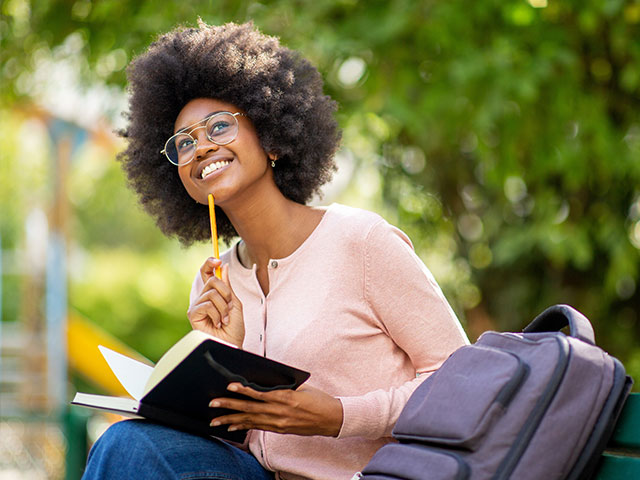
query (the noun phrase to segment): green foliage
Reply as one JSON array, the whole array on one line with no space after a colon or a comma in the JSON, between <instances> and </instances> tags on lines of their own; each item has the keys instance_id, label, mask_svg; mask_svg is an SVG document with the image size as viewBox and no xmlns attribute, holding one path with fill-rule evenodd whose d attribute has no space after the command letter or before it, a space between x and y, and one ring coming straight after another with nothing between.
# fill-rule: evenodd
<instances>
[{"instance_id":1,"label":"green foliage","mask_svg":"<svg viewBox=\"0 0 640 480\"><path fill-rule=\"evenodd\" d=\"M199 267L198 260L191 255L168 248L164 251L156 251L144 255L137 251L126 248L106 248L94 251L73 283L70 294L74 308L93 322L110 332L126 343L133 346L154 361L174 342L184 335L190 328L186 315L191 282Z\"/></svg>"},{"instance_id":2,"label":"green foliage","mask_svg":"<svg viewBox=\"0 0 640 480\"><path fill-rule=\"evenodd\" d=\"M1 71L6 84L1 97L4 105L21 101L38 92L31 78L44 59L61 55L59 48L73 38L83 82L124 87L124 65L158 35L179 23L194 24L198 16L210 23L253 20L264 32L280 36L284 44L300 50L324 73L328 93L340 102L345 150L358 169L344 200L373 206L408 232L474 337L482 328L515 329L552 303L571 303L593 319L599 343L625 361L639 379L640 233L640 3L633 1L482 0L477 2L421 0L371 1L344 0L230 1L155 2L6 0L0 20ZM95 262L91 280L82 275L72 287L72 300L77 308L133 341L152 343L156 331L172 329L178 314L184 318L184 302L178 312L170 309L183 299L190 279L175 276L168 305L156 305L142 294L139 277L152 264L162 265L168 278L173 264L157 252L171 252L171 258L187 254L160 237L123 188L123 181L115 163L88 161L75 169L86 173L73 179L74 236ZM25 178L18 164L1 161L1 203L28 196L20 183L7 178ZM4 245L17 245L25 209L20 207L1 217ZM126 270L127 281L96 293L106 268ZM117 325L114 319L126 314L129 326ZM128 257L124 246L137 252Z\"/></svg>"},{"instance_id":3,"label":"green foliage","mask_svg":"<svg viewBox=\"0 0 640 480\"><path fill-rule=\"evenodd\" d=\"M466 2L463 13L462 2L439 2L430 8L428 17L405 46L413 57L402 59L404 73L413 68L416 75L392 76L404 84L396 92L410 92L411 101L403 104L416 107L400 110L394 105L384 105L377 113L393 115L404 125L393 142L398 144L386 158L385 197L402 208L409 182L435 194L456 226L457 253L472 267L472 277L483 296L463 306L488 312L500 329L515 329L549 304L562 302L575 305L596 321L599 343L625 358L637 345L639 325L637 315L638 299L638 187L640 180L638 137L638 87L635 74L640 56L638 45L638 3L613 2L576 5L550 3L546 9L534 10L524 2ZM426 160L424 169L417 172L402 159L403 146L418 146ZM413 208L409 219L418 229L436 222L430 210L418 218ZM399 57L391 53L375 55L390 66L379 65L381 71L389 71ZM432 228L422 228L428 239Z\"/></svg>"}]
</instances>

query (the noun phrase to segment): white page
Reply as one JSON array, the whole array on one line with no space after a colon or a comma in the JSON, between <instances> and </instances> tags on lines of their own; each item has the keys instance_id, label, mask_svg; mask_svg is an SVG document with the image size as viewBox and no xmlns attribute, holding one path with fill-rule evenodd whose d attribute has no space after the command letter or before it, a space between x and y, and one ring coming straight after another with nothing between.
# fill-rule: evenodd
<instances>
[{"instance_id":1,"label":"white page","mask_svg":"<svg viewBox=\"0 0 640 480\"><path fill-rule=\"evenodd\" d=\"M71 403L77 405L79 405L106 410L129 416L136 415L139 408L139 402L131 398L119 397L81 393L77 393Z\"/></svg>"},{"instance_id":2,"label":"white page","mask_svg":"<svg viewBox=\"0 0 640 480\"><path fill-rule=\"evenodd\" d=\"M124 388L135 400L139 400L143 397L145 386L154 368L143 363L121 354L101 345L97 346L113 372Z\"/></svg>"}]
</instances>

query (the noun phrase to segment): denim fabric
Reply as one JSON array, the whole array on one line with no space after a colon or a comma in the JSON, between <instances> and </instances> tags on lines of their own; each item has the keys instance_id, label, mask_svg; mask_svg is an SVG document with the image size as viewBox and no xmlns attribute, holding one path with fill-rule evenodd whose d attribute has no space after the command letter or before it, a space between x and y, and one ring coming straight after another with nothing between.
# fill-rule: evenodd
<instances>
[{"instance_id":1,"label":"denim fabric","mask_svg":"<svg viewBox=\"0 0 640 480\"><path fill-rule=\"evenodd\" d=\"M213 479L236 480L274 480L274 474L264 469L251 454L220 440L198 436L141 420L125 420L112 425L99 439L91 449L84 475L82 480L126 480L163 479L180 480Z\"/></svg>"}]
</instances>

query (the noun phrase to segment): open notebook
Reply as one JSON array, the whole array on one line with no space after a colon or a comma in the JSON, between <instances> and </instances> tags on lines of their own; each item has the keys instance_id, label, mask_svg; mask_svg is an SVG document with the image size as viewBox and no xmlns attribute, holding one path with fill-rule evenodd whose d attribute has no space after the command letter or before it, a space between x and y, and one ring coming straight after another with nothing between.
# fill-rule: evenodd
<instances>
[{"instance_id":1,"label":"open notebook","mask_svg":"<svg viewBox=\"0 0 640 480\"><path fill-rule=\"evenodd\" d=\"M141 417L181 429L201 434L216 436L241 443L246 435L246 431L227 432L227 426L209 427L212 418L231 412L226 409L215 409L207 406L213 397L244 397L226 389L230 382L239 382L260 391L289 388L296 389L309 378L309 373L287 365L245 351L200 331L192 330L170 348L153 367L118 353L103 346L98 347L114 374L131 397L118 397L81 393L77 393L71 403L77 405L108 411L131 417Z\"/></svg>"}]
</instances>

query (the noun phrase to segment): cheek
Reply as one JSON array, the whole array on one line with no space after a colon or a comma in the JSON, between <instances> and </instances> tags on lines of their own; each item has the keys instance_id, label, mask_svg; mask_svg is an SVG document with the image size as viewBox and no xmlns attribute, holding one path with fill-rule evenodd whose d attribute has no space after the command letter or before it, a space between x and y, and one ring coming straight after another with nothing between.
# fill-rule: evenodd
<instances>
[{"instance_id":1,"label":"cheek","mask_svg":"<svg viewBox=\"0 0 640 480\"><path fill-rule=\"evenodd\" d=\"M241 126L241 130L237 138L238 141L236 145L237 153L243 152L251 157L267 158L267 154L261 144L256 131L252 129L248 129L243 131Z\"/></svg>"}]
</instances>

